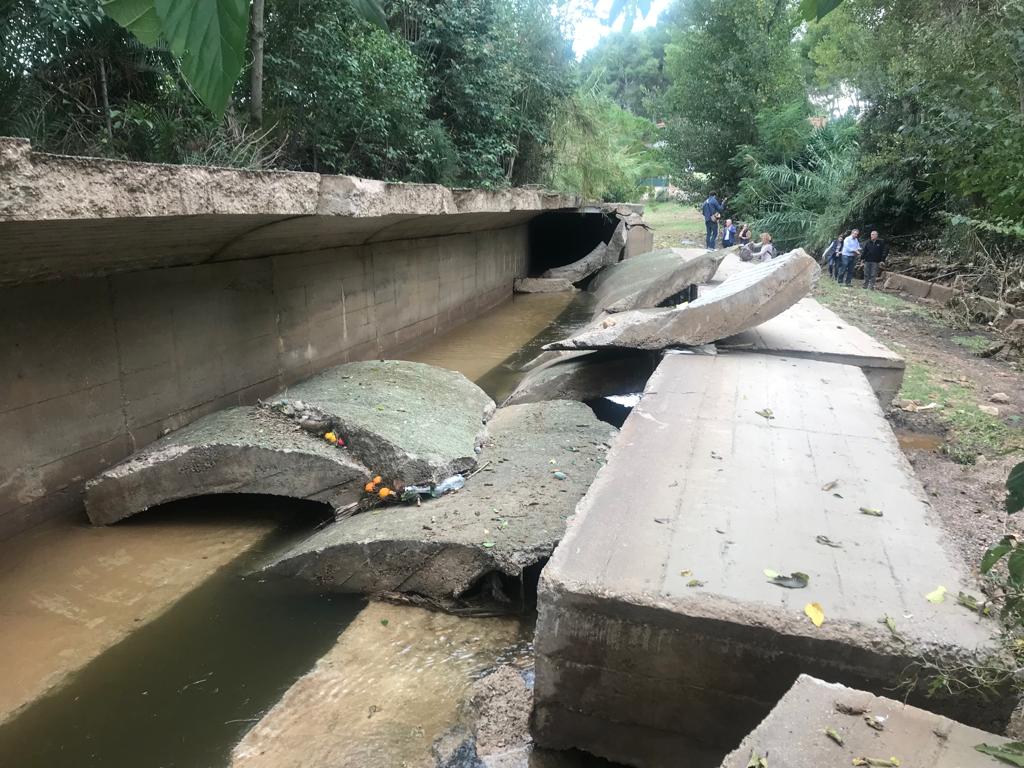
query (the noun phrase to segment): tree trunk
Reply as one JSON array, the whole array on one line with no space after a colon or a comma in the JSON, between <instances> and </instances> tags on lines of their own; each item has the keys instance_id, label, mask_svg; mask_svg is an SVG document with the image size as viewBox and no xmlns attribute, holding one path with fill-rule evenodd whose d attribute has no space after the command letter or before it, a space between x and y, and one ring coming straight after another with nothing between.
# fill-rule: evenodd
<instances>
[{"instance_id":1,"label":"tree trunk","mask_svg":"<svg viewBox=\"0 0 1024 768\"><path fill-rule=\"evenodd\" d=\"M250 114L252 125L258 128L262 126L263 116L263 75L264 53L264 0L253 0L251 9L250 42L253 60L250 72Z\"/></svg>"},{"instance_id":2,"label":"tree trunk","mask_svg":"<svg viewBox=\"0 0 1024 768\"><path fill-rule=\"evenodd\" d=\"M100 58L99 63L101 94L102 107L104 112L108 142L112 145L113 141L113 137L112 118L109 101L108 84L105 62L105 58Z\"/></svg>"}]
</instances>

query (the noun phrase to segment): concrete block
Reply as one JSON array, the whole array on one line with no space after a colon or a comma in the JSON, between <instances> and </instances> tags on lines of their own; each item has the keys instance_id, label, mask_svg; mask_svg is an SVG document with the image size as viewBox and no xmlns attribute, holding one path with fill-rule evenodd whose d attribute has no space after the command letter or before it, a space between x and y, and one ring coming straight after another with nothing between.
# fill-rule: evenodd
<instances>
[{"instance_id":1,"label":"concrete block","mask_svg":"<svg viewBox=\"0 0 1024 768\"><path fill-rule=\"evenodd\" d=\"M721 768L748 768L752 754L767 756L768 764L794 768L819 768L830 765L857 765L857 759L873 758L885 761L896 758L902 766L927 766L931 768L996 768L1001 762L976 750L977 745L1002 746L1008 739L967 726L931 712L879 696L802 675L770 713L721 764ZM825 734L829 728L840 737L842 745ZM881 726L877 729L868 725L864 718L871 718Z\"/></svg>"},{"instance_id":2,"label":"concrete block","mask_svg":"<svg viewBox=\"0 0 1024 768\"><path fill-rule=\"evenodd\" d=\"M591 352L561 352L555 359L531 369L504 403L506 405L562 399L588 401L608 396L642 392L659 361L657 354L622 350L603 350Z\"/></svg>"},{"instance_id":3,"label":"concrete block","mask_svg":"<svg viewBox=\"0 0 1024 768\"><path fill-rule=\"evenodd\" d=\"M665 249L640 256L608 266L595 277L588 289L594 294L594 315L599 316L603 312L622 312L636 309L657 307L693 284L702 284L711 280L724 256L724 252L710 252L700 249Z\"/></svg>"},{"instance_id":4,"label":"concrete block","mask_svg":"<svg viewBox=\"0 0 1024 768\"><path fill-rule=\"evenodd\" d=\"M577 747L612 760L638 766L713 765L751 731L802 672L876 692L888 691L921 653L948 663L971 663L989 651L995 625L971 615L952 599L934 605L924 597L941 585L954 595L967 583L863 373L853 366L738 352L719 356L671 355L660 364L542 576L536 637L537 673L534 731L541 746ZM1015 704L1012 698L940 692L926 700L924 678L909 693L909 700L977 727L1001 730ZM784 589L769 582L762 570L808 573L806 589ZM803 612L809 602L823 606L825 624L816 627ZM861 507L882 510L882 518L862 514ZM883 622L886 615L895 620L896 637Z\"/></svg>"},{"instance_id":5,"label":"concrete block","mask_svg":"<svg viewBox=\"0 0 1024 768\"><path fill-rule=\"evenodd\" d=\"M895 290L902 291L919 298L925 298L929 296L933 284L929 282L908 276L894 273L887 273L884 284L884 287L888 290Z\"/></svg>"}]
</instances>

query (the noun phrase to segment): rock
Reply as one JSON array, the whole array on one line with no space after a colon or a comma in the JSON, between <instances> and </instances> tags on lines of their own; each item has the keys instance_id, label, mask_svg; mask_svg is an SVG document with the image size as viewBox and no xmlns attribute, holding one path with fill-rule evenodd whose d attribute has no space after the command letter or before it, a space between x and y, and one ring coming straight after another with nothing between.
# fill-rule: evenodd
<instances>
[{"instance_id":1,"label":"rock","mask_svg":"<svg viewBox=\"0 0 1024 768\"><path fill-rule=\"evenodd\" d=\"M574 283L580 282L603 267L616 263L620 259L626 240L626 226L624 222L620 222L616 228L611 239L608 244L599 244L586 256L570 264L545 271L540 277L552 279L561 278Z\"/></svg>"},{"instance_id":2,"label":"rock","mask_svg":"<svg viewBox=\"0 0 1024 768\"><path fill-rule=\"evenodd\" d=\"M709 283L725 256L725 251L710 252L700 249L665 249L644 254L612 265L601 271L595 278L590 287L595 297L595 316L603 312L621 312L635 309L657 307L692 284Z\"/></svg>"},{"instance_id":3,"label":"rock","mask_svg":"<svg viewBox=\"0 0 1024 768\"><path fill-rule=\"evenodd\" d=\"M1006 393L998 392L991 395L990 402L1000 404L1008 404L1011 402L1009 397Z\"/></svg>"},{"instance_id":4,"label":"rock","mask_svg":"<svg viewBox=\"0 0 1024 768\"><path fill-rule=\"evenodd\" d=\"M514 293L540 293L571 292L577 290L572 282L567 279L561 278L523 278L514 280Z\"/></svg>"},{"instance_id":5,"label":"rock","mask_svg":"<svg viewBox=\"0 0 1024 768\"><path fill-rule=\"evenodd\" d=\"M507 405L563 399L585 402L612 395L641 392L658 363L658 356L651 353L622 350L603 350L594 352L572 353L561 353L558 358L532 369L502 405Z\"/></svg>"},{"instance_id":6,"label":"rock","mask_svg":"<svg viewBox=\"0 0 1024 768\"><path fill-rule=\"evenodd\" d=\"M544 346L546 350L600 349L609 347L658 350L676 346L705 344L740 333L780 314L805 296L812 288L820 273L817 262L800 248L776 259L745 269L729 278L691 303L673 309L638 309L607 316L586 327L578 335Z\"/></svg>"},{"instance_id":7,"label":"rock","mask_svg":"<svg viewBox=\"0 0 1024 768\"><path fill-rule=\"evenodd\" d=\"M995 406L982 404L978 406L979 410L983 413L994 417L998 417L1000 413L999 408Z\"/></svg>"},{"instance_id":8,"label":"rock","mask_svg":"<svg viewBox=\"0 0 1024 768\"><path fill-rule=\"evenodd\" d=\"M257 407L239 407L211 414L167 435L89 481L85 490L85 507L92 524L109 524L169 501L201 495L225 493L257 493L323 501L338 511L357 499L367 471L345 451L296 428L292 423Z\"/></svg>"},{"instance_id":9,"label":"rock","mask_svg":"<svg viewBox=\"0 0 1024 768\"><path fill-rule=\"evenodd\" d=\"M614 429L600 422L585 405L565 400L499 408L489 426L489 436L480 455L481 471L469 480L463 490L416 506L395 506L345 519L318 531L267 566L277 573L303 577L335 591L376 595L393 592L410 593L446 606L495 575L518 579L525 568L547 559L564 532L566 521L594 478ZM561 481L554 478L554 471L564 471L567 479ZM487 587L501 587L492 578Z\"/></svg>"},{"instance_id":10,"label":"rock","mask_svg":"<svg viewBox=\"0 0 1024 768\"><path fill-rule=\"evenodd\" d=\"M289 405L319 428L327 424L345 440L351 454L374 474L382 474L387 481L413 483L441 480L453 474L471 471L476 466L477 456L474 449L483 439L485 421L493 414L494 404L482 390L459 373L419 363L392 360L357 362L336 366L291 387L266 401L265 407L282 411ZM297 408L300 399L305 410Z\"/></svg>"},{"instance_id":11,"label":"rock","mask_svg":"<svg viewBox=\"0 0 1024 768\"><path fill-rule=\"evenodd\" d=\"M474 723L476 753L480 758L514 749L526 749L531 741L529 733L529 720L532 707L532 692L519 669L504 664L490 674L473 683L471 705Z\"/></svg>"}]
</instances>

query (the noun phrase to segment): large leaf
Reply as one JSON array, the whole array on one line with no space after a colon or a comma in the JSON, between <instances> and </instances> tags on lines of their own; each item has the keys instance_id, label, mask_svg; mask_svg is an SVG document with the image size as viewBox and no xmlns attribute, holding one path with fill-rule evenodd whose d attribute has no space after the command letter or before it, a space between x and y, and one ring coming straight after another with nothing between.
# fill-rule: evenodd
<instances>
[{"instance_id":1,"label":"large leaf","mask_svg":"<svg viewBox=\"0 0 1024 768\"><path fill-rule=\"evenodd\" d=\"M182 74L209 109L218 116L222 115L244 64L248 22L248 0L155 0L156 9L161 21L162 34L174 54L179 57Z\"/></svg>"},{"instance_id":2,"label":"large leaf","mask_svg":"<svg viewBox=\"0 0 1024 768\"><path fill-rule=\"evenodd\" d=\"M1007 493L1006 504L1007 513L1013 514L1024 508L1024 462L1022 462L1012 468L1006 482Z\"/></svg>"},{"instance_id":3,"label":"large leaf","mask_svg":"<svg viewBox=\"0 0 1024 768\"><path fill-rule=\"evenodd\" d=\"M1024 549L1017 548L1009 556L1007 562L1008 573L1010 582L1013 586L1019 590L1024 588Z\"/></svg>"},{"instance_id":4,"label":"large leaf","mask_svg":"<svg viewBox=\"0 0 1024 768\"><path fill-rule=\"evenodd\" d=\"M998 561L1013 549L1015 541L1013 537L1007 536L1002 539L1000 543L987 550L981 562L980 569L981 574L987 574Z\"/></svg>"},{"instance_id":5,"label":"large leaf","mask_svg":"<svg viewBox=\"0 0 1024 768\"><path fill-rule=\"evenodd\" d=\"M1020 742L1009 742L1003 745L991 745L983 743L975 746L977 751L994 757L1008 764L1018 766L1024 767L1024 743Z\"/></svg>"},{"instance_id":6,"label":"large leaf","mask_svg":"<svg viewBox=\"0 0 1024 768\"><path fill-rule=\"evenodd\" d=\"M819 20L840 5L843 0L801 0L801 11L803 16L806 21L810 21Z\"/></svg>"},{"instance_id":7,"label":"large leaf","mask_svg":"<svg viewBox=\"0 0 1024 768\"><path fill-rule=\"evenodd\" d=\"M101 7L108 16L130 32L145 45L152 47L158 42L161 25L155 9L154 0L101 0Z\"/></svg>"}]
</instances>

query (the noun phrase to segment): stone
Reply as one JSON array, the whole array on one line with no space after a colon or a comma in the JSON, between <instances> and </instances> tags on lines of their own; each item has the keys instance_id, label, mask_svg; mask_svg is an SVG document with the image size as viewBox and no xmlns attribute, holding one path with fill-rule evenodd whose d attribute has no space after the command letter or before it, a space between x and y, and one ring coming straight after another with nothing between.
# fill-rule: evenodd
<instances>
[{"instance_id":1,"label":"stone","mask_svg":"<svg viewBox=\"0 0 1024 768\"><path fill-rule=\"evenodd\" d=\"M565 530L565 521L590 484L615 430L597 419L588 407L566 400L499 408L489 426L489 435L480 455L480 471L468 480L463 490L417 505L398 505L351 517L319 530L268 565L276 573L304 578L330 590L362 594L407 593L425 597L442 606L450 605L476 586L491 586L491 574L518 580L525 569L547 559ZM565 481L553 477L556 470L565 474Z\"/></svg>"},{"instance_id":2,"label":"stone","mask_svg":"<svg viewBox=\"0 0 1024 768\"><path fill-rule=\"evenodd\" d=\"M1000 411L998 407L992 405L982 404L977 407L983 413L990 416L997 417L1000 415Z\"/></svg>"},{"instance_id":3,"label":"stone","mask_svg":"<svg viewBox=\"0 0 1024 768\"><path fill-rule=\"evenodd\" d=\"M976 664L996 647L991 638L999 624L964 611L954 596L968 584L967 574L946 548L945 535L862 372L854 366L741 352L712 356L666 355L631 414L541 578L538 601L534 735L541 747L579 748L610 760L648 768L717 765L764 717L803 672L880 694L889 691L922 654L942 665ZM942 689L928 697L929 674L909 680L908 701L985 730L1001 731L1016 703L1007 690L988 695ZM784 589L767 581L765 568L810 575L805 589ZM803 610L810 603L821 604L825 623L816 627ZM925 598L941 584L950 596L938 605ZM861 507L882 511L881 517L861 513Z\"/></svg>"},{"instance_id":4,"label":"stone","mask_svg":"<svg viewBox=\"0 0 1024 768\"><path fill-rule=\"evenodd\" d=\"M931 712L866 692L823 681L807 675L801 675L793 686L765 718L721 764L720 768L749 768L752 753L767 757L770 765L791 768L815 768L856 765L856 760L869 757L884 760L895 758L904 766L927 766L931 768L997 768L999 761L976 751L975 746L982 744L1000 746L1008 742L1006 738L970 727ZM864 717L880 718L884 726L878 731L866 724ZM825 734L831 728L842 741L841 745Z\"/></svg>"},{"instance_id":5,"label":"stone","mask_svg":"<svg viewBox=\"0 0 1024 768\"><path fill-rule=\"evenodd\" d=\"M814 285L820 273L818 263L800 248L781 257L752 267L729 278L691 303L670 309L642 309L619 313L596 321L572 337L546 345L545 350L602 349L607 347L658 350L678 346L697 346L731 336L758 325L782 313L806 295Z\"/></svg>"},{"instance_id":6,"label":"stone","mask_svg":"<svg viewBox=\"0 0 1024 768\"><path fill-rule=\"evenodd\" d=\"M1000 404L1008 404L1011 402L1008 394L1002 392L993 393L990 397L990 402Z\"/></svg>"},{"instance_id":7,"label":"stone","mask_svg":"<svg viewBox=\"0 0 1024 768\"><path fill-rule=\"evenodd\" d=\"M626 241L626 223L620 221L608 244L600 243L585 257L565 266L549 269L542 274L541 278L558 279L566 279L573 283L581 282L591 275L604 267L619 261Z\"/></svg>"},{"instance_id":8,"label":"stone","mask_svg":"<svg viewBox=\"0 0 1024 768\"><path fill-rule=\"evenodd\" d=\"M380 474L389 482L418 483L441 480L454 474L471 471L476 465L476 449L483 439L485 422L494 411L494 403L482 390L460 373L420 363L390 360L349 363L334 367L292 386L264 402L267 408L282 411L288 406L311 416L318 430L328 424L344 439L352 455L374 475Z\"/></svg>"},{"instance_id":9,"label":"stone","mask_svg":"<svg viewBox=\"0 0 1024 768\"><path fill-rule=\"evenodd\" d=\"M502 405L507 405L563 399L585 402L608 396L641 392L658 362L658 357L652 353L627 350L602 350L593 352L571 353L559 353L559 357L531 369Z\"/></svg>"},{"instance_id":10,"label":"stone","mask_svg":"<svg viewBox=\"0 0 1024 768\"><path fill-rule=\"evenodd\" d=\"M563 278L522 278L514 280L514 293L541 293L572 292L576 290L572 282Z\"/></svg>"},{"instance_id":11,"label":"stone","mask_svg":"<svg viewBox=\"0 0 1024 768\"><path fill-rule=\"evenodd\" d=\"M367 471L349 453L303 431L286 420L257 407L240 407L214 413L171 433L86 483L85 507L92 524L107 525L168 501L202 495L225 493L256 493L322 501L338 511L357 499Z\"/></svg>"},{"instance_id":12,"label":"stone","mask_svg":"<svg viewBox=\"0 0 1024 768\"><path fill-rule=\"evenodd\" d=\"M710 281L724 257L724 251L712 252L699 249L665 249L648 253L611 265L600 272L591 283L590 290L595 296L594 311L595 316L603 312L621 312L635 309L658 307L693 284L701 284Z\"/></svg>"}]
</instances>

